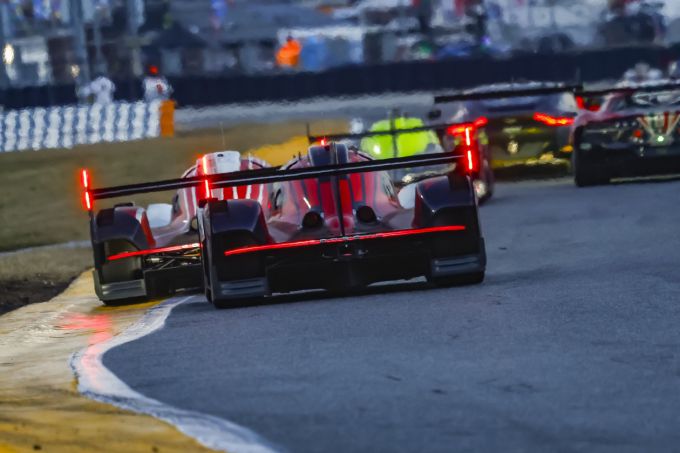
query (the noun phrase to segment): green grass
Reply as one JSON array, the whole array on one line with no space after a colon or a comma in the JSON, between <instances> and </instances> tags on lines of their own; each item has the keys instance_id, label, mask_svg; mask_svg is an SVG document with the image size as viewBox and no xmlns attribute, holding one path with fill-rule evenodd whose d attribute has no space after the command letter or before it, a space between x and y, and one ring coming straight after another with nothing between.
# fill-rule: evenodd
<instances>
[{"instance_id":1,"label":"green grass","mask_svg":"<svg viewBox=\"0 0 680 453\"><path fill-rule=\"evenodd\" d=\"M79 168L90 168L94 187L100 187L179 177L202 153L228 149L243 151L266 145L280 143L295 135L304 135L305 127L302 121L276 124L251 124L225 129L223 134L218 130L206 130L182 134L172 139L155 139L123 143L82 146L70 149L0 153L0 251L88 238L87 217L81 206ZM151 201L169 201L171 193L161 193L132 197L131 201L144 205ZM326 121L315 124L315 130L337 130L338 122Z\"/></svg>"},{"instance_id":2,"label":"green grass","mask_svg":"<svg viewBox=\"0 0 680 453\"><path fill-rule=\"evenodd\" d=\"M67 282L88 268L92 266L92 252L89 247L85 248L81 247L77 248L57 247L56 248L38 249L7 255L0 255L0 282L28 280Z\"/></svg>"}]
</instances>

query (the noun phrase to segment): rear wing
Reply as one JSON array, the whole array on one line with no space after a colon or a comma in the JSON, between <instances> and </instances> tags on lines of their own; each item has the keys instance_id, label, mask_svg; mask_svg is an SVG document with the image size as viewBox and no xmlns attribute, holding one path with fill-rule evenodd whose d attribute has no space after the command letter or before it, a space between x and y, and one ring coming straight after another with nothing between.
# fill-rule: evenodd
<instances>
[{"instance_id":1,"label":"rear wing","mask_svg":"<svg viewBox=\"0 0 680 453\"><path fill-rule=\"evenodd\" d=\"M434 96L434 104L440 104L461 101L535 96L539 96L562 93L572 93L576 96L587 97L594 97L617 93L646 92L652 92L676 90L680 90L680 82L669 80L666 84L665 82L650 84L626 85L602 88L587 88L581 84L526 88L520 89L507 89L484 92L476 92L464 91L456 93L440 95Z\"/></svg>"},{"instance_id":2,"label":"rear wing","mask_svg":"<svg viewBox=\"0 0 680 453\"><path fill-rule=\"evenodd\" d=\"M464 91L456 93L440 95L434 96L434 104L440 104L460 101L473 100L479 100L518 97L539 96L569 92L583 91L583 85L560 85L556 86L550 86L515 89L511 88L499 90L495 90L486 92L476 92Z\"/></svg>"},{"instance_id":3,"label":"rear wing","mask_svg":"<svg viewBox=\"0 0 680 453\"><path fill-rule=\"evenodd\" d=\"M382 171L403 168L420 167L454 163L463 158L463 155L451 153L435 153L406 157L341 164L295 169L285 169L281 167L276 167L227 173L198 176L157 181L110 187L96 188L91 185L90 175L87 169L82 169L82 182L84 206L91 216L94 209L94 202L98 200L121 197L137 194L192 188L203 188L208 195L212 189L233 187L244 185L265 184L311 178L338 176L375 171Z\"/></svg>"},{"instance_id":4,"label":"rear wing","mask_svg":"<svg viewBox=\"0 0 680 453\"><path fill-rule=\"evenodd\" d=\"M321 142L322 145L327 142L331 141L348 140L356 140L371 137L392 135L392 136L437 130L448 130L460 127L462 131L464 127L472 126L472 123L445 123L433 125L428 125L411 128L397 128L392 121L392 126L390 129L381 131L371 131L356 133L349 132L345 133L334 133L330 134L314 135L310 133L308 125L307 130L307 139L310 144Z\"/></svg>"}]
</instances>

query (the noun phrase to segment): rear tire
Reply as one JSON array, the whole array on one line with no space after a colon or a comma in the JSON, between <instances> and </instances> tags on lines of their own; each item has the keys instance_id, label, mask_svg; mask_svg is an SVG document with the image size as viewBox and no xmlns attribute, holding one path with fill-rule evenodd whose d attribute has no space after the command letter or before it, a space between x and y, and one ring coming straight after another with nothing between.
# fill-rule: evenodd
<instances>
[{"instance_id":1,"label":"rear tire","mask_svg":"<svg viewBox=\"0 0 680 453\"><path fill-rule=\"evenodd\" d=\"M583 158L578 156L578 151L575 150L572 159L572 169L576 186L581 187L585 187L610 184L610 177L602 171L598 171L598 169L590 167L584 164Z\"/></svg>"},{"instance_id":2,"label":"rear tire","mask_svg":"<svg viewBox=\"0 0 680 453\"><path fill-rule=\"evenodd\" d=\"M216 299L212 300L213 306L218 309L233 309L256 305L263 302L263 297L254 297L252 298L223 299Z\"/></svg>"},{"instance_id":3,"label":"rear tire","mask_svg":"<svg viewBox=\"0 0 680 453\"><path fill-rule=\"evenodd\" d=\"M432 277L428 278L428 281L436 286L442 287L459 286L478 284L483 283L485 276L485 272L483 271L466 274L440 277Z\"/></svg>"}]
</instances>

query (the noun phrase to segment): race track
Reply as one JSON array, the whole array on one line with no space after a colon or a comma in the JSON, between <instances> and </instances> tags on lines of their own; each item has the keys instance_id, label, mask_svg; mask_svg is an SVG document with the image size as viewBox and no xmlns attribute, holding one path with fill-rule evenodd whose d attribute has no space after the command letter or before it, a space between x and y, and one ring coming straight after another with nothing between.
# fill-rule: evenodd
<instances>
[{"instance_id":1,"label":"race track","mask_svg":"<svg viewBox=\"0 0 680 453\"><path fill-rule=\"evenodd\" d=\"M136 391L180 408L216 415L249 428L283 449L297 452L532 451L678 451L680 440L680 181L623 183L579 190L568 179L499 185L495 199L480 210L488 252L487 281L479 286L432 290L419 284L375 289L363 295L343 297L306 296L278 298L274 304L217 312L198 295L175 308L164 329L106 353L103 363Z\"/></svg>"}]
</instances>

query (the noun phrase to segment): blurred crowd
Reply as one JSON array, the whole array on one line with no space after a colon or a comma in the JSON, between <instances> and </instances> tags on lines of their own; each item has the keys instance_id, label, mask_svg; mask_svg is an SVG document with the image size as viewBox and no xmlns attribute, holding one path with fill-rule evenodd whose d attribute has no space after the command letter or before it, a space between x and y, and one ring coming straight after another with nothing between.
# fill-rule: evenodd
<instances>
[{"instance_id":1,"label":"blurred crowd","mask_svg":"<svg viewBox=\"0 0 680 453\"><path fill-rule=\"evenodd\" d=\"M680 0L319 0L8 0L0 3L0 34L5 73L0 72L0 85L32 85L78 83L80 96L92 97L91 92L107 92L96 88L104 73L110 81L147 77L143 91L151 93L161 85L141 68L152 66L167 77L270 73L280 71L319 71L338 66L471 57L480 55L503 56L525 52L557 52L602 46L619 46L640 43L668 44L680 41Z\"/></svg>"}]
</instances>

